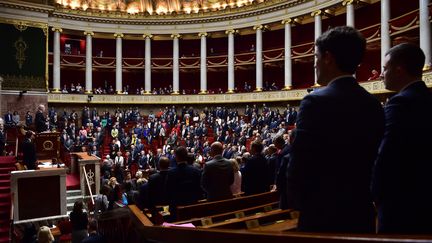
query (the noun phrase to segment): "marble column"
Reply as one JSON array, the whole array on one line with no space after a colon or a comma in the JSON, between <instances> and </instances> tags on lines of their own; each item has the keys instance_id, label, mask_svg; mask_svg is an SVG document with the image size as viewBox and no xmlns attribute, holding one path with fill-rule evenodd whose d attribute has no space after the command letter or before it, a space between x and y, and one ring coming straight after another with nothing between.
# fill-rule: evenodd
<instances>
[{"instance_id":1,"label":"marble column","mask_svg":"<svg viewBox=\"0 0 432 243\"><path fill-rule=\"evenodd\" d=\"M122 39L124 36L124 35L120 33L119 33L114 34L114 35L116 39L116 90L117 94L121 94L123 89L122 78Z\"/></svg>"},{"instance_id":2,"label":"marble column","mask_svg":"<svg viewBox=\"0 0 432 243\"><path fill-rule=\"evenodd\" d=\"M429 8L428 6L430 1L428 0L419 0L420 2L420 8L419 6L420 14L420 46L424 53L426 58L425 61L425 65L424 70L429 70L431 67L431 57L432 53L431 52L431 24L429 18Z\"/></svg>"},{"instance_id":3,"label":"marble column","mask_svg":"<svg viewBox=\"0 0 432 243\"><path fill-rule=\"evenodd\" d=\"M288 90L292 88L292 62L291 55L292 41L291 30L291 26L293 22L292 19L287 19L282 21L283 26L284 25L285 30L284 49L285 47L284 54L285 59L284 62L284 90Z\"/></svg>"},{"instance_id":4,"label":"marble column","mask_svg":"<svg viewBox=\"0 0 432 243\"><path fill-rule=\"evenodd\" d=\"M354 0L345 0L342 2L343 6L346 6L346 25L351 27L355 27L355 9Z\"/></svg>"},{"instance_id":5,"label":"marble column","mask_svg":"<svg viewBox=\"0 0 432 243\"><path fill-rule=\"evenodd\" d=\"M178 34L173 34L172 33L171 38L173 38L173 94L179 94L179 50L179 38L182 36Z\"/></svg>"},{"instance_id":6,"label":"marble column","mask_svg":"<svg viewBox=\"0 0 432 243\"><path fill-rule=\"evenodd\" d=\"M207 92L207 51L206 38L208 35L207 33L203 32L204 33L199 33L198 36L199 36L201 41L200 50L200 93L202 94L206 94Z\"/></svg>"},{"instance_id":7,"label":"marble column","mask_svg":"<svg viewBox=\"0 0 432 243\"><path fill-rule=\"evenodd\" d=\"M145 94L151 94L151 38L154 37L150 34L144 34L143 36L145 40L145 66L144 64L145 72Z\"/></svg>"},{"instance_id":8,"label":"marble column","mask_svg":"<svg viewBox=\"0 0 432 243\"><path fill-rule=\"evenodd\" d=\"M52 28L52 31L54 31L53 46L53 92L55 93L59 93L61 89L60 84L60 35L63 29L59 28Z\"/></svg>"},{"instance_id":9,"label":"marble column","mask_svg":"<svg viewBox=\"0 0 432 243\"><path fill-rule=\"evenodd\" d=\"M320 10L318 10L311 13L312 18L313 16L314 18L314 40L317 40L318 38L322 33L322 11ZM315 56L314 60L314 64L315 76L314 86L319 86L319 84L317 82L317 75L315 67L316 65L317 60Z\"/></svg>"},{"instance_id":10,"label":"marble column","mask_svg":"<svg viewBox=\"0 0 432 243\"><path fill-rule=\"evenodd\" d=\"M234 58L234 34L238 32L237 30L231 29L232 30L228 30L225 32L228 36L228 89L227 93L233 93L234 91L235 78L234 65L235 65Z\"/></svg>"},{"instance_id":11,"label":"marble column","mask_svg":"<svg viewBox=\"0 0 432 243\"><path fill-rule=\"evenodd\" d=\"M90 31L87 31L83 33L86 37L86 57L85 80L85 90L87 94L91 94L92 92L92 45L92 37L94 34L94 33Z\"/></svg>"},{"instance_id":12,"label":"marble column","mask_svg":"<svg viewBox=\"0 0 432 243\"><path fill-rule=\"evenodd\" d=\"M385 54L391 47L390 30L389 24L390 16L390 0L381 0L381 69L384 66Z\"/></svg>"},{"instance_id":13,"label":"marble column","mask_svg":"<svg viewBox=\"0 0 432 243\"><path fill-rule=\"evenodd\" d=\"M258 91L262 91L263 85L263 65L262 46L262 33L264 26L262 25L258 25L253 28L256 32L256 87L255 91L260 92Z\"/></svg>"}]
</instances>

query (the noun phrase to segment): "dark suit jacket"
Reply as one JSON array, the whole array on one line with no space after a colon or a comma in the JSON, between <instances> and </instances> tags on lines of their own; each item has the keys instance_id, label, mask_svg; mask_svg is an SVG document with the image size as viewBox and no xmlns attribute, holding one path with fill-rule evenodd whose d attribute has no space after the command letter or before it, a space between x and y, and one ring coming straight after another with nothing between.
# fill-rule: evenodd
<instances>
[{"instance_id":1,"label":"dark suit jacket","mask_svg":"<svg viewBox=\"0 0 432 243\"><path fill-rule=\"evenodd\" d=\"M148 182L148 191L149 207L152 208L155 206L160 205L166 205L168 204L166 187L166 181L168 173L168 171L161 171L157 173L150 176Z\"/></svg>"},{"instance_id":2,"label":"dark suit jacket","mask_svg":"<svg viewBox=\"0 0 432 243\"><path fill-rule=\"evenodd\" d=\"M374 232L374 211L370 189L371 173L373 165L384 130L384 113L380 103L351 77L342 77L333 81L327 86L308 95L302 100L298 115L296 136L291 149L290 159L287 170L288 188L293 190L295 206L300 210L299 229L303 231L330 232Z\"/></svg>"},{"instance_id":3,"label":"dark suit jacket","mask_svg":"<svg viewBox=\"0 0 432 243\"><path fill-rule=\"evenodd\" d=\"M195 203L203 197L203 193L200 185L201 177L201 171L198 169L185 163L180 163L174 168L169 170L167 178L167 188L168 200L170 208L170 211L174 219L176 215L175 214L176 206L183 205L187 205Z\"/></svg>"},{"instance_id":4,"label":"dark suit jacket","mask_svg":"<svg viewBox=\"0 0 432 243\"><path fill-rule=\"evenodd\" d=\"M37 160L36 155L36 151L35 146L31 140L29 139L25 139L22 145L23 155L23 161L29 170L36 169L36 162Z\"/></svg>"},{"instance_id":5,"label":"dark suit jacket","mask_svg":"<svg viewBox=\"0 0 432 243\"><path fill-rule=\"evenodd\" d=\"M232 198L232 193L230 187L234 181L234 173L233 169L232 162L219 155L214 157L214 159L206 163L203 171L201 183L202 187L207 194L207 199L210 201L220 200L225 199Z\"/></svg>"},{"instance_id":6,"label":"dark suit jacket","mask_svg":"<svg viewBox=\"0 0 432 243\"><path fill-rule=\"evenodd\" d=\"M379 231L389 233L432 233L432 225L429 221L432 217L432 196L431 192L432 184L432 157L431 153L432 143L432 115L431 111L432 105L432 95L426 86L424 82L415 82L390 99L385 108L386 123L385 130L385 135L381 145L375 168L373 184L373 190L379 214Z\"/></svg>"},{"instance_id":7,"label":"dark suit jacket","mask_svg":"<svg viewBox=\"0 0 432 243\"><path fill-rule=\"evenodd\" d=\"M264 156L260 154L261 155L255 155L251 157L247 160L245 165L241 172L242 174L242 184L243 190L247 196L248 195L266 192L270 190L270 182L268 172L268 165L266 160Z\"/></svg>"},{"instance_id":8,"label":"dark suit jacket","mask_svg":"<svg viewBox=\"0 0 432 243\"><path fill-rule=\"evenodd\" d=\"M35 120L36 130L38 133L43 132L47 130L46 121L46 120L42 112L38 111L37 113L36 111Z\"/></svg>"}]
</instances>

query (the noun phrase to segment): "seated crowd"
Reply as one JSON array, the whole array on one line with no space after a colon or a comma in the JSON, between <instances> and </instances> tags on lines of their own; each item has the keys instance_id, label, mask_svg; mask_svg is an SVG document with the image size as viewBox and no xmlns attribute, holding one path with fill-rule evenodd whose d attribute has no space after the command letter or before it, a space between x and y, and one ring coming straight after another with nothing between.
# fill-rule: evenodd
<instances>
[{"instance_id":1,"label":"seated crowd","mask_svg":"<svg viewBox=\"0 0 432 243\"><path fill-rule=\"evenodd\" d=\"M60 93L67 94L85 94L85 88L79 83L76 84L72 83L69 86L65 84L62 89ZM113 85L108 85L106 81L105 82L106 84L93 89L92 94L103 94L107 95L112 94L117 94L116 90L114 89ZM135 89L131 88L129 85L125 85L122 90L120 94L127 95L142 95L147 94L143 86ZM174 93L172 86L171 84L166 87L153 88L149 93L155 95L168 95ZM252 82L244 82L244 86L239 88L236 86L232 92L239 93L251 92L254 90L250 84ZM267 80L262 88L262 91L276 91L281 89L276 85L276 82L269 83ZM199 88L197 89L182 89L177 93L185 95L188 94L200 94ZM226 92L221 88L216 89L210 89L206 92L209 94L222 94Z\"/></svg>"}]
</instances>

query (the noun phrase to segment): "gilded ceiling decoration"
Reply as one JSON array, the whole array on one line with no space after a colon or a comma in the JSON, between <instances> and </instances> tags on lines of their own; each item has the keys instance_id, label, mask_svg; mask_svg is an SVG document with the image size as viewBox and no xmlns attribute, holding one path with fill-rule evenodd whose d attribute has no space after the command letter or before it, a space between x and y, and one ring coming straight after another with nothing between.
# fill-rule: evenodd
<instances>
[{"instance_id":1,"label":"gilded ceiling decoration","mask_svg":"<svg viewBox=\"0 0 432 243\"><path fill-rule=\"evenodd\" d=\"M204 12L222 10L230 8L238 8L256 3L264 2L269 0L54 0L60 7L85 10L116 11L126 12L130 14L137 14L141 13L153 15L159 15L176 13L185 14L198 13L200 10Z\"/></svg>"}]
</instances>

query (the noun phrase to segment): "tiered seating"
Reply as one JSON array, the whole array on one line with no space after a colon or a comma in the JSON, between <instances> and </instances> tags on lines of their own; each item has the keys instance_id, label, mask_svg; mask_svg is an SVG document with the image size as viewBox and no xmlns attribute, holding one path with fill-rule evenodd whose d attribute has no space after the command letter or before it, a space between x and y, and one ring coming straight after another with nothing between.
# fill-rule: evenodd
<instances>
[{"instance_id":1,"label":"tiered seating","mask_svg":"<svg viewBox=\"0 0 432 243\"><path fill-rule=\"evenodd\" d=\"M10 171L16 170L15 169L16 158L13 156L2 156L0 159L0 242L9 242L10 221L11 207L11 184L10 177L11 179Z\"/></svg>"}]
</instances>

